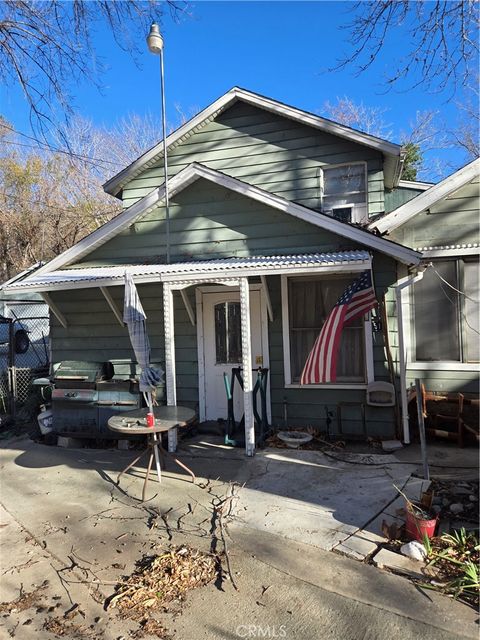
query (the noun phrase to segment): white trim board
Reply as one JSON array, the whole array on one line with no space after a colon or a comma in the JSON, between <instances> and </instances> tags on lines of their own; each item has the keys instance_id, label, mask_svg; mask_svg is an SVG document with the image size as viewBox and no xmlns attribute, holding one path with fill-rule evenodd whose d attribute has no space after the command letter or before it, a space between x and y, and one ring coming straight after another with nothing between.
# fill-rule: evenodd
<instances>
[{"instance_id":1,"label":"white trim board","mask_svg":"<svg viewBox=\"0 0 480 640\"><path fill-rule=\"evenodd\" d=\"M467 184L480 175L480 159L476 159L453 174L425 191L421 194L382 217L377 219L368 225L369 230L377 229L381 233L389 233L405 223L413 217L433 205L440 200L446 198L463 186Z\"/></svg>"},{"instance_id":2,"label":"white trim board","mask_svg":"<svg viewBox=\"0 0 480 640\"><path fill-rule=\"evenodd\" d=\"M386 170L385 184L387 188L393 188L397 183L400 176L403 160L400 146L382 139L353 129L335 122L238 87L234 87L168 136L166 140L167 148L171 149L185 140L239 100L248 104L312 127L374 149L383 153L385 158ZM118 196L125 184L162 158L164 143L160 142L106 182L103 186L105 191L111 195Z\"/></svg>"},{"instance_id":3,"label":"white trim board","mask_svg":"<svg viewBox=\"0 0 480 640\"><path fill-rule=\"evenodd\" d=\"M169 194L171 198L201 177L227 189L283 212L340 236L359 243L373 250L377 250L406 264L410 265L419 263L421 255L413 250L352 225L340 222L331 217L285 199L279 196L197 163L192 163L169 180ZM99 247L132 224L135 220L151 211L163 201L165 194L165 188L163 184L110 221L36 271L35 276L50 272L76 262L95 249Z\"/></svg>"},{"instance_id":4,"label":"white trim board","mask_svg":"<svg viewBox=\"0 0 480 640\"><path fill-rule=\"evenodd\" d=\"M407 374L411 374L414 370L423 371L449 371L456 372L460 371L473 372L478 372L480 369L480 363L467 363L455 361L441 361L431 362L409 361L407 364Z\"/></svg>"},{"instance_id":5,"label":"white trim board","mask_svg":"<svg viewBox=\"0 0 480 640\"><path fill-rule=\"evenodd\" d=\"M416 248L417 251L421 252L424 258L436 258L459 257L471 255L480 255L480 246L470 245L459 245L455 246L437 247Z\"/></svg>"},{"instance_id":6,"label":"white trim board","mask_svg":"<svg viewBox=\"0 0 480 640\"><path fill-rule=\"evenodd\" d=\"M398 187L402 188L406 188L414 190L419 190L424 191L432 187L436 183L430 183L418 181L399 180Z\"/></svg>"},{"instance_id":7,"label":"white trim board","mask_svg":"<svg viewBox=\"0 0 480 640\"><path fill-rule=\"evenodd\" d=\"M249 264L249 259L225 259L218 262L212 261L188 263L189 269L185 269L186 263L179 263L176 270L170 265L139 266L138 270L133 266L122 267L121 272L128 271L132 276L136 284L168 282L175 284L178 290L194 284L217 282L224 285L234 281L237 285L239 277L276 275L284 273L306 274L315 273L334 273L356 269L371 269L371 256L367 251L340 252L328 254L312 254L312 260L290 261L295 257L306 259L307 253L300 256L285 256L283 261L281 256L268 257L265 261L257 261L254 257ZM8 292L71 290L124 285L124 272L120 275L105 275L105 269L101 267L81 270L85 277L70 278L76 269L54 272L39 281L34 278L30 281L26 280L19 284L10 285ZM330 259L315 261L313 257L322 255ZM350 255L348 259L342 259L346 254ZM147 273L141 270L146 267Z\"/></svg>"}]
</instances>

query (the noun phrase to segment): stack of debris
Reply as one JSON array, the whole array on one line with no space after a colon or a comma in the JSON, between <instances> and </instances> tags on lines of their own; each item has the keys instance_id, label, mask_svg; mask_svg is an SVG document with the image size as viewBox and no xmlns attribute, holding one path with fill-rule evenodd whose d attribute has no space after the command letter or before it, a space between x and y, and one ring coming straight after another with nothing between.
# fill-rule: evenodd
<instances>
[{"instance_id":1,"label":"stack of debris","mask_svg":"<svg viewBox=\"0 0 480 640\"><path fill-rule=\"evenodd\" d=\"M479 531L479 481L464 481L456 482L433 479L432 484L434 495L432 508L439 515L440 523L440 528L439 533L447 533L452 530L457 530L463 527L468 531Z\"/></svg>"}]
</instances>

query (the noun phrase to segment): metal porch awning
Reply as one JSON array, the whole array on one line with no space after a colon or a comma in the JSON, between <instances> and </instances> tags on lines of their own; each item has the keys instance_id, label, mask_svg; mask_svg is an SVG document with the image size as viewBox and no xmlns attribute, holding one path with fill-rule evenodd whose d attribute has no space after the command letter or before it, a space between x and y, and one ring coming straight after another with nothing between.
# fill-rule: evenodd
<instances>
[{"instance_id":1,"label":"metal porch awning","mask_svg":"<svg viewBox=\"0 0 480 640\"><path fill-rule=\"evenodd\" d=\"M123 286L126 271L131 274L136 284L155 282L205 282L242 277L292 273L301 274L322 272L326 273L363 270L371 267L371 254L364 250L270 256L260 256L240 258L232 257L222 259L190 261L167 264L147 264L72 268L43 273L37 276L33 274L6 286L2 290L10 292L49 292L59 290L69 290L98 287Z\"/></svg>"}]
</instances>

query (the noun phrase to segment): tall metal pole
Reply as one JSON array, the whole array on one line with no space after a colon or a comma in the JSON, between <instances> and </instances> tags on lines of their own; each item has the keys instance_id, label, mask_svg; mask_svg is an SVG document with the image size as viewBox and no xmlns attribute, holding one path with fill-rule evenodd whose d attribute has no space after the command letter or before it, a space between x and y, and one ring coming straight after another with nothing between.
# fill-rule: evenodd
<instances>
[{"instance_id":1,"label":"tall metal pole","mask_svg":"<svg viewBox=\"0 0 480 640\"><path fill-rule=\"evenodd\" d=\"M170 226L169 203L168 178L168 164L167 153L166 130L166 119L165 96L164 65L163 47L160 53L160 65L161 87L162 119L163 140L164 172L165 198L165 224L166 246L166 261L168 265L170 262Z\"/></svg>"},{"instance_id":2,"label":"tall metal pole","mask_svg":"<svg viewBox=\"0 0 480 640\"><path fill-rule=\"evenodd\" d=\"M162 120L163 140L164 179L165 193L165 227L166 249L166 262L170 264L170 226L169 203L168 178L167 146L166 137L166 119L165 96L164 67L164 61L163 57L164 47L164 41L161 35L159 27L157 23L152 23L147 39L148 50L155 55L160 55L160 69L161 91Z\"/></svg>"}]
</instances>

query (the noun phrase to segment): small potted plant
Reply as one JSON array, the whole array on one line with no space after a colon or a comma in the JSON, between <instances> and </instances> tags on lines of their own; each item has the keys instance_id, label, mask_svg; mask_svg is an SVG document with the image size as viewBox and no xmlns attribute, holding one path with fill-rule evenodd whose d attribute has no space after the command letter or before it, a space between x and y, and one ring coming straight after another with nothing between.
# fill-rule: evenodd
<instances>
[{"instance_id":1,"label":"small potted plant","mask_svg":"<svg viewBox=\"0 0 480 640\"><path fill-rule=\"evenodd\" d=\"M395 487L400 494L405 498L406 504L406 534L410 539L422 542L426 537L430 538L434 536L438 519L438 515L433 512L419 503L411 500L397 487Z\"/></svg>"}]
</instances>

